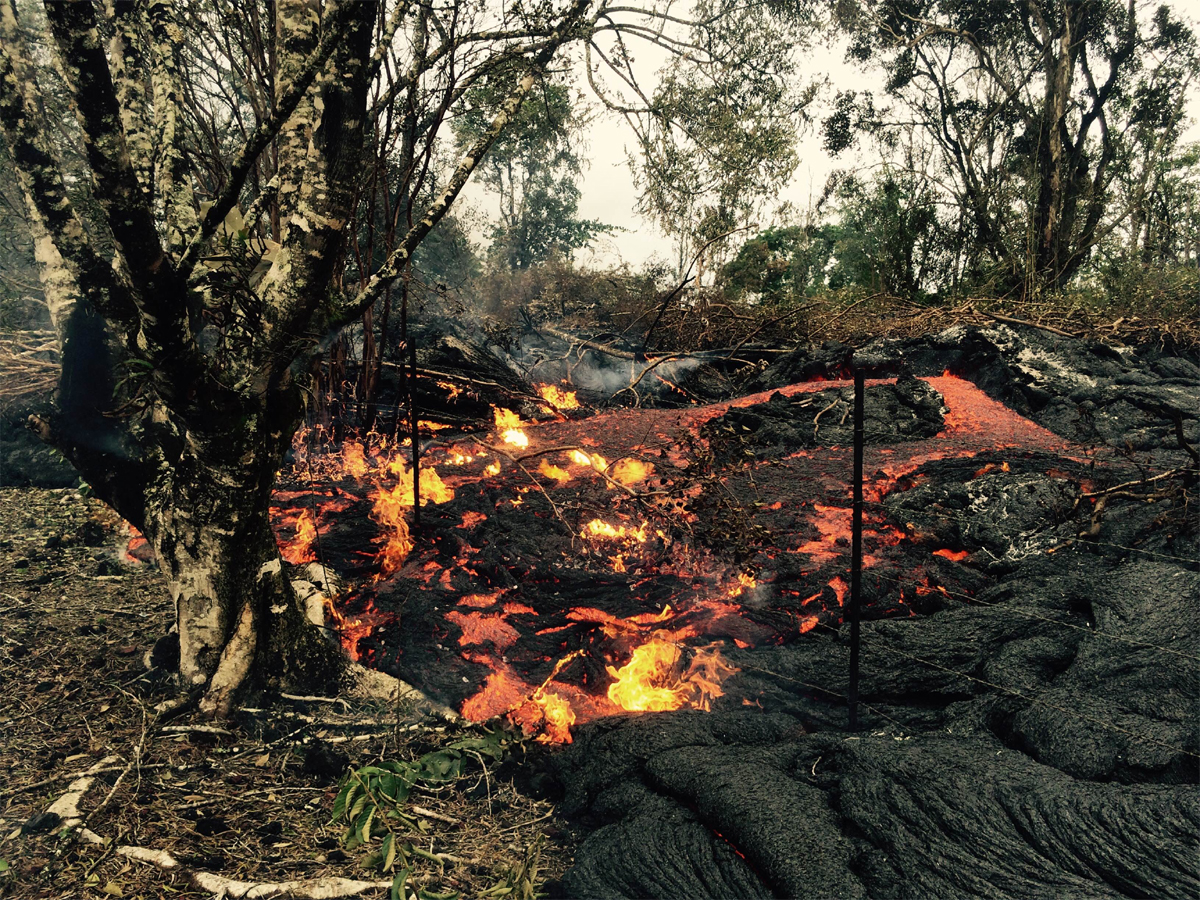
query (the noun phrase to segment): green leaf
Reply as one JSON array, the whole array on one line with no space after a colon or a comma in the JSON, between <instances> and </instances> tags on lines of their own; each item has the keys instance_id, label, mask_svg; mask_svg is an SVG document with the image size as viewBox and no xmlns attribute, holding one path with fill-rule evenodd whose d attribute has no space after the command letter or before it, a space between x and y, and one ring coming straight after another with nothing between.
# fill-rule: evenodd
<instances>
[{"instance_id":1,"label":"green leaf","mask_svg":"<svg viewBox=\"0 0 1200 900\"><path fill-rule=\"evenodd\" d=\"M353 830L360 842L366 844L370 839L370 829L371 823L377 808L373 804L370 808L365 810L357 820Z\"/></svg>"},{"instance_id":2,"label":"green leaf","mask_svg":"<svg viewBox=\"0 0 1200 900\"><path fill-rule=\"evenodd\" d=\"M332 821L337 822L344 816L346 809L348 799L355 785L351 782L346 784L339 792L334 801L332 812Z\"/></svg>"},{"instance_id":3,"label":"green leaf","mask_svg":"<svg viewBox=\"0 0 1200 900\"><path fill-rule=\"evenodd\" d=\"M355 821L358 819L370 798L367 793L364 793L357 798L347 817L349 821Z\"/></svg>"},{"instance_id":4,"label":"green leaf","mask_svg":"<svg viewBox=\"0 0 1200 900\"><path fill-rule=\"evenodd\" d=\"M408 880L410 873L408 869L404 868L397 872L393 879L389 896L391 900L407 900L407 891L405 886Z\"/></svg>"},{"instance_id":5,"label":"green leaf","mask_svg":"<svg viewBox=\"0 0 1200 900\"><path fill-rule=\"evenodd\" d=\"M0 858L0 875L6 872L10 869L10 865L7 860Z\"/></svg>"},{"instance_id":6,"label":"green leaf","mask_svg":"<svg viewBox=\"0 0 1200 900\"><path fill-rule=\"evenodd\" d=\"M396 856L395 835L392 833L388 833L383 840L381 849L382 857L381 869L386 872L391 870L395 862Z\"/></svg>"}]
</instances>

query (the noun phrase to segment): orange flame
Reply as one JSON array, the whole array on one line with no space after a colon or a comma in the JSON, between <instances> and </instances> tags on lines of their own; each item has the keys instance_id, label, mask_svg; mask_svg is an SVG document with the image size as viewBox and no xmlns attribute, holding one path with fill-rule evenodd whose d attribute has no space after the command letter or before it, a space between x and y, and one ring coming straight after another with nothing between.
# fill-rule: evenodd
<instances>
[{"instance_id":1,"label":"orange flame","mask_svg":"<svg viewBox=\"0 0 1200 900\"><path fill-rule=\"evenodd\" d=\"M355 478L360 478L366 475L369 470L369 466L366 460L364 447L361 443L350 441L343 444L342 451L342 466L344 473Z\"/></svg>"},{"instance_id":2,"label":"orange flame","mask_svg":"<svg viewBox=\"0 0 1200 900\"><path fill-rule=\"evenodd\" d=\"M575 409L581 407L575 391L565 391L554 385L548 384L535 385L542 398L560 410Z\"/></svg>"},{"instance_id":3,"label":"orange flame","mask_svg":"<svg viewBox=\"0 0 1200 900\"><path fill-rule=\"evenodd\" d=\"M728 591L729 597L737 597L742 595L746 589L756 587L758 583L755 578L745 573L739 573L737 577L738 583L732 586Z\"/></svg>"},{"instance_id":4,"label":"orange flame","mask_svg":"<svg viewBox=\"0 0 1200 900\"><path fill-rule=\"evenodd\" d=\"M534 740L541 743L572 743L570 728L576 721L576 716L568 701L557 694L546 693L540 688L532 698L541 708L544 719L544 730Z\"/></svg>"},{"instance_id":5,"label":"orange flame","mask_svg":"<svg viewBox=\"0 0 1200 900\"><path fill-rule=\"evenodd\" d=\"M648 523L643 523L635 529L624 525L615 526L600 519L593 519L585 524L582 536L602 540L627 540L641 543L647 540Z\"/></svg>"},{"instance_id":6,"label":"orange flame","mask_svg":"<svg viewBox=\"0 0 1200 900\"><path fill-rule=\"evenodd\" d=\"M574 449L569 452L571 460L580 465L590 466L598 471L605 472L608 467L607 459L599 454L588 454L578 449Z\"/></svg>"},{"instance_id":7,"label":"orange flame","mask_svg":"<svg viewBox=\"0 0 1200 900\"><path fill-rule=\"evenodd\" d=\"M716 649L704 648L696 652L686 672L681 676L675 674L682 654L675 644L655 638L635 649L629 662L619 670L609 666L606 671L615 679L608 689L608 699L623 709L630 711L666 711L678 709L688 704L704 710L709 709L713 698L723 696L722 682L738 670L724 660Z\"/></svg>"},{"instance_id":8,"label":"orange flame","mask_svg":"<svg viewBox=\"0 0 1200 900\"><path fill-rule=\"evenodd\" d=\"M542 459L537 470L538 473L560 484L570 481L572 477L570 473L565 470Z\"/></svg>"},{"instance_id":9,"label":"orange flame","mask_svg":"<svg viewBox=\"0 0 1200 900\"><path fill-rule=\"evenodd\" d=\"M505 444L522 448L529 447L529 438L521 428L522 423L518 415L509 409L493 407L495 426Z\"/></svg>"},{"instance_id":10,"label":"orange flame","mask_svg":"<svg viewBox=\"0 0 1200 900\"><path fill-rule=\"evenodd\" d=\"M389 532L379 556L382 575L389 575L398 570L414 546L411 538L405 517L408 509L412 506L412 484L402 480L390 491L379 486L373 495L374 504L371 517Z\"/></svg>"},{"instance_id":11,"label":"orange flame","mask_svg":"<svg viewBox=\"0 0 1200 900\"><path fill-rule=\"evenodd\" d=\"M636 459L626 458L618 461L612 468L611 477L619 483L628 486L644 482L654 471L653 466Z\"/></svg>"},{"instance_id":12,"label":"orange flame","mask_svg":"<svg viewBox=\"0 0 1200 900\"><path fill-rule=\"evenodd\" d=\"M407 511L413 507L413 486L411 480L406 477L405 466L398 455L389 462L388 471L396 473L399 477L397 484L390 490L378 485L372 495L373 505L371 517L389 532L379 555L382 576L390 575L399 569L414 546L406 520ZM422 469L420 478L421 504L448 502L454 498L454 492L441 479L434 468Z\"/></svg>"},{"instance_id":13,"label":"orange flame","mask_svg":"<svg viewBox=\"0 0 1200 900\"><path fill-rule=\"evenodd\" d=\"M294 565L298 565L314 561L316 557L313 547L317 532L315 520L310 510L306 507L300 513L296 520L296 529L294 538L281 546L280 551L285 561Z\"/></svg>"}]
</instances>

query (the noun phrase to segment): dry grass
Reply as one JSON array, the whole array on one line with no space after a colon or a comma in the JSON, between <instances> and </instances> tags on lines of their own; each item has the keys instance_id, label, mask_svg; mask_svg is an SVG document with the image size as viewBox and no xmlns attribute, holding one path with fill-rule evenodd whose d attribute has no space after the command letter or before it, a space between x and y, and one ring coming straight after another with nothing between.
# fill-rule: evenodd
<instances>
[{"instance_id":1,"label":"dry grass","mask_svg":"<svg viewBox=\"0 0 1200 900\"><path fill-rule=\"evenodd\" d=\"M745 344L778 348L833 340L856 346L878 337L911 338L962 324L987 325L1006 320L1016 320L1073 336L1118 345L1160 344L1186 353L1200 351L1200 299L1181 304L1095 302L1084 294L1070 294L1039 301L1020 301L992 298L972 298L940 303L926 303L887 295L846 292L811 299L791 307L768 307L733 304L700 295L689 297L689 303L669 308L657 328L650 345L675 350L740 347ZM621 317L619 324L638 334L655 315L655 309Z\"/></svg>"}]
</instances>

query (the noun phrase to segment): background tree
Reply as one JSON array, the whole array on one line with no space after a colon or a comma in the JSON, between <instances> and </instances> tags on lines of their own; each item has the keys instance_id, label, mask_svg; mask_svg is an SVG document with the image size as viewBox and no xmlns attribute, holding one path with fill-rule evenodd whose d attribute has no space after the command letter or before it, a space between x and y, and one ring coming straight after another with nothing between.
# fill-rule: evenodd
<instances>
[{"instance_id":1,"label":"background tree","mask_svg":"<svg viewBox=\"0 0 1200 900\"><path fill-rule=\"evenodd\" d=\"M499 200L499 222L492 230L491 256L515 271L546 261L555 253L569 259L575 250L588 246L597 236L611 230L611 226L579 217L581 163L576 148L582 139L585 123L568 84L548 78L538 85L522 105L512 125L493 146L478 175L483 183ZM486 130L499 103L503 101L510 72L498 71L467 90L454 127L460 146L469 146Z\"/></svg>"},{"instance_id":2,"label":"background tree","mask_svg":"<svg viewBox=\"0 0 1200 900\"><path fill-rule=\"evenodd\" d=\"M967 214L972 255L986 258L1003 289L1031 295L1064 287L1088 260L1095 246L1131 210L1111 208L1121 166L1132 167L1129 177L1138 184L1177 141L1183 119L1185 99L1198 71L1195 36L1169 9L1133 2L1124 5L1097 0L1034 0L1018 4L949 0L920 0L916 3L840 4L837 8L850 36L852 57L877 60L888 74L884 92L896 109L865 116L879 133L908 122L940 153L944 187Z\"/></svg>"},{"instance_id":3,"label":"background tree","mask_svg":"<svg viewBox=\"0 0 1200 900\"><path fill-rule=\"evenodd\" d=\"M743 0L702 0L696 7L694 24L684 33L675 36L660 26L648 32L628 30L603 17L587 48L587 72L594 91L609 111L621 115L633 130L637 147L629 162L641 194L638 210L676 240L678 275L682 276L698 249L707 248L699 263L701 271L714 269L728 249L728 241L719 239L751 224L763 206L786 182L796 167L795 142L803 112L816 93L815 86L800 90L795 84L799 51L811 20L807 3L748 3ZM667 57L658 87L648 94L640 87L629 35L638 33Z\"/></svg>"}]
</instances>

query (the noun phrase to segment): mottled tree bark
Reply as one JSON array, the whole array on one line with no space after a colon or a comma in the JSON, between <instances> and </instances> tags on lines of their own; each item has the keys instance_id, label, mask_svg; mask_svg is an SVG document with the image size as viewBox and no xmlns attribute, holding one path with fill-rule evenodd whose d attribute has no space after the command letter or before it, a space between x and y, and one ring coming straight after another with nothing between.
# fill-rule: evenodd
<instances>
[{"instance_id":1,"label":"mottled tree bark","mask_svg":"<svg viewBox=\"0 0 1200 900\"><path fill-rule=\"evenodd\" d=\"M591 0L573 0L541 29L484 35L511 55L509 41L519 38L530 68L488 133L456 170L448 186L358 297L337 301L332 295L364 163L370 81L380 70L381 50L372 46L380 5L364 0L281 0L275 4L276 105L230 162L227 184L206 216L199 215L180 126L180 55L186 44L176 5L165 0L112 0L113 27L106 43L93 2L45 3L60 72L87 148L88 179L97 214L85 222L73 205L44 120L36 67L25 44L14 0L0 0L0 124L25 198L42 282L62 349L63 366L55 413L33 424L42 437L62 451L101 498L143 532L155 550L175 604L182 682L210 715L225 715L247 690L271 686L330 691L345 682L350 660L307 617L289 581L268 519L272 488L303 412L302 397L314 360L329 332L358 317L401 269L450 204L557 48L583 34L580 24ZM209 280L205 254L259 156L273 142L278 158L278 252L262 280ZM402 3L382 30L391 40L406 12Z\"/></svg>"}]
</instances>

